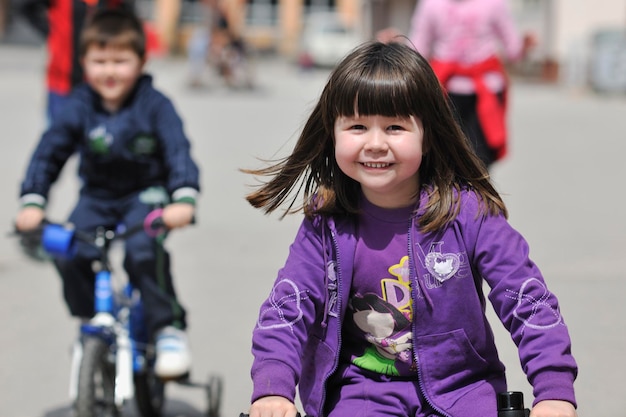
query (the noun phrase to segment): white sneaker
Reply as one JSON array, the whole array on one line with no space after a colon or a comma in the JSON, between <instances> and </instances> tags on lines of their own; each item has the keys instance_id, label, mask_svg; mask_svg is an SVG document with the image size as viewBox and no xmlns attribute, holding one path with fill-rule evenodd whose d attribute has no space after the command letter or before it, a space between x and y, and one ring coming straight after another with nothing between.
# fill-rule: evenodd
<instances>
[{"instance_id":1,"label":"white sneaker","mask_svg":"<svg viewBox=\"0 0 626 417\"><path fill-rule=\"evenodd\" d=\"M178 379L185 376L189 373L191 364L191 356L187 336L184 331L171 326L166 326L157 332L155 344L156 354L156 362L154 368L155 374L160 378L168 380L171 379Z\"/></svg>"}]
</instances>

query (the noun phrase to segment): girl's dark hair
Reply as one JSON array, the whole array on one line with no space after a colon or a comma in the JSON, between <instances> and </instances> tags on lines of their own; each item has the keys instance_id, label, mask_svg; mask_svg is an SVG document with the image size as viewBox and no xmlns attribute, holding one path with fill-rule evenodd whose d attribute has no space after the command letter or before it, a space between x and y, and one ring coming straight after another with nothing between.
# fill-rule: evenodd
<instances>
[{"instance_id":1,"label":"girl's dark hair","mask_svg":"<svg viewBox=\"0 0 626 417\"><path fill-rule=\"evenodd\" d=\"M102 47L110 46L121 48L131 48L140 58L144 59L146 55L146 38L141 20L128 8L124 7L112 9L100 9L94 12L86 24L81 34L79 46L79 53L81 57L84 57L89 47L95 45Z\"/></svg>"},{"instance_id":2,"label":"girl's dark hair","mask_svg":"<svg viewBox=\"0 0 626 417\"><path fill-rule=\"evenodd\" d=\"M318 214L336 215L357 213L359 209L360 184L343 173L337 165L334 152L334 123L339 116L354 116L355 110L360 115L413 116L421 119L424 128L423 157L418 173L421 189L428 191L429 199L418 221L422 230L428 232L441 228L454 219L459 211L461 189L474 189L482 203L483 213L507 215L504 203L490 181L487 169L474 152L454 116L445 93L427 61L415 50L405 44L370 41L359 46L340 62L331 75L291 154L262 169L241 171L258 176L268 176L272 178L246 197L250 204L269 213L287 202L286 214L302 211L309 217ZM302 204L295 204L301 192L303 196Z\"/></svg>"}]
</instances>

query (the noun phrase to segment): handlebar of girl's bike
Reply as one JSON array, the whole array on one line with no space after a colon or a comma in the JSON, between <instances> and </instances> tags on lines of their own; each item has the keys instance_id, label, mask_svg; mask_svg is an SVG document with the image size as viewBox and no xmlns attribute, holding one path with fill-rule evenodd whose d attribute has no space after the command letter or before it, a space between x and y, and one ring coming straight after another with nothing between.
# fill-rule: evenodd
<instances>
[{"instance_id":1,"label":"handlebar of girl's bike","mask_svg":"<svg viewBox=\"0 0 626 417\"><path fill-rule=\"evenodd\" d=\"M244 413L240 413L239 417L249 417L249 414ZM296 417L302 417L300 413L298 413L297 412ZM313 417L311 416L305 415L304 417Z\"/></svg>"},{"instance_id":2,"label":"handlebar of girl's bike","mask_svg":"<svg viewBox=\"0 0 626 417\"><path fill-rule=\"evenodd\" d=\"M497 401L498 417L529 417L531 411L527 408L524 408L524 404L523 393L518 391L508 391L497 394ZM241 413L238 417L249 417L249 414ZM301 417L298 412L295 417ZM312 417L306 415L303 417Z\"/></svg>"}]
</instances>

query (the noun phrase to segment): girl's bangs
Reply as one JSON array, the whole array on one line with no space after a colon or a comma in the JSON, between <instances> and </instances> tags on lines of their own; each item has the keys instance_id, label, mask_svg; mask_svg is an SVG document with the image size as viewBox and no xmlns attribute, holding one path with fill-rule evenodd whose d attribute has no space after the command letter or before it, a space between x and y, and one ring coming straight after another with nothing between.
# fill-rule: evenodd
<instances>
[{"instance_id":1,"label":"girl's bangs","mask_svg":"<svg viewBox=\"0 0 626 417\"><path fill-rule=\"evenodd\" d=\"M336 91L343 91L342 95L335 100L337 112L336 116L354 116L355 112L361 115L380 115L388 117L400 117L419 116L416 100L419 96L415 82L400 74L386 74L383 69L373 73L364 71L356 77L351 77L345 80L344 88L340 88Z\"/></svg>"}]
</instances>

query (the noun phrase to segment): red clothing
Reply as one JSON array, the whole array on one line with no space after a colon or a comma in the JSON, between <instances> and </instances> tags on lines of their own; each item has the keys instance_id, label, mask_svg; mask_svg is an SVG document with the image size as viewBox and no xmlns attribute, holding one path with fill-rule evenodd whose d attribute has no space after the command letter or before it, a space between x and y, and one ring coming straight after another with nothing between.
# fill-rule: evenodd
<instances>
[{"instance_id":1,"label":"red clothing","mask_svg":"<svg viewBox=\"0 0 626 417\"><path fill-rule=\"evenodd\" d=\"M78 55L78 49L80 34L86 20L96 9L106 7L119 7L124 0L51 0L48 12L49 31L47 40L48 52L48 61L46 79L49 91L63 95L68 94L73 86L83 81L83 73Z\"/></svg>"},{"instance_id":2,"label":"red clothing","mask_svg":"<svg viewBox=\"0 0 626 417\"><path fill-rule=\"evenodd\" d=\"M484 82L483 75L488 72L499 72L506 80L506 73L502 63L496 56L475 64L462 64L455 62L445 62L434 60L430 62L444 89L448 80L455 75L461 75L469 77L473 80L477 97L477 112L485 137L490 148L496 151L496 158L501 159L506 155L507 147L506 108L507 103L506 94L508 87L508 81L505 87L504 102L498 100L497 94L489 89Z\"/></svg>"}]
</instances>

